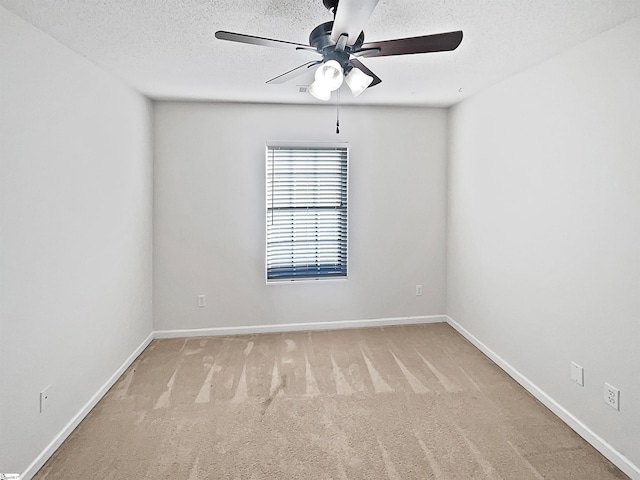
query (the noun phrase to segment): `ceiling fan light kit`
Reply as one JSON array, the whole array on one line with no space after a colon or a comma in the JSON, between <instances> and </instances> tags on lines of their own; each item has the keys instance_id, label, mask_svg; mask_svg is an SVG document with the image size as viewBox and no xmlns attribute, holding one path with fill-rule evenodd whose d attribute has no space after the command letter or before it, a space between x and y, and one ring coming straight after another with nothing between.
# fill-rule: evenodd
<instances>
[{"instance_id":1,"label":"ceiling fan light kit","mask_svg":"<svg viewBox=\"0 0 640 480\"><path fill-rule=\"evenodd\" d=\"M308 45L218 30L215 35L218 39L242 43L301 51L310 51L322 56L319 60L305 63L266 82L270 84L283 83L305 73L311 68L316 67L315 80L308 90L318 100L329 101L332 91L338 90L345 82L354 96L358 96L367 89L381 83L380 79L360 61L357 57L374 57L451 51L456 49L462 41L462 31L451 32L368 43L364 43L363 27L379 1L377 0L323 0L323 5L334 15L334 20L320 24L311 31Z\"/></svg>"},{"instance_id":2,"label":"ceiling fan light kit","mask_svg":"<svg viewBox=\"0 0 640 480\"><path fill-rule=\"evenodd\" d=\"M354 97L356 97L366 90L373 81L373 77L366 74L363 71L356 67L352 67L345 77L345 82L348 86L352 93Z\"/></svg>"},{"instance_id":3,"label":"ceiling fan light kit","mask_svg":"<svg viewBox=\"0 0 640 480\"><path fill-rule=\"evenodd\" d=\"M342 85L344 78L343 68L338 61L332 59L323 63L316 69L315 76L315 81L321 84L322 88L331 91L337 90Z\"/></svg>"},{"instance_id":4,"label":"ceiling fan light kit","mask_svg":"<svg viewBox=\"0 0 640 480\"><path fill-rule=\"evenodd\" d=\"M324 88L322 84L316 81L309 86L308 91L310 94L319 100L326 101L330 100L331 94L330 90Z\"/></svg>"}]
</instances>

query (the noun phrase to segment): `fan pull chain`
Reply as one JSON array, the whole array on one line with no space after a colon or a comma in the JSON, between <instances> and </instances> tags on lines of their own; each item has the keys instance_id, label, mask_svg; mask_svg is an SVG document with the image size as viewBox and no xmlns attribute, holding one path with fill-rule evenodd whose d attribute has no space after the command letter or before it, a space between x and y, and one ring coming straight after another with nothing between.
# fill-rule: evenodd
<instances>
[{"instance_id":1,"label":"fan pull chain","mask_svg":"<svg viewBox=\"0 0 640 480\"><path fill-rule=\"evenodd\" d=\"M340 133L339 126L339 107L340 95L340 91L338 88L336 97L337 99L337 113L336 130L336 134L338 134Z\"/></svg>"}]
</instances>

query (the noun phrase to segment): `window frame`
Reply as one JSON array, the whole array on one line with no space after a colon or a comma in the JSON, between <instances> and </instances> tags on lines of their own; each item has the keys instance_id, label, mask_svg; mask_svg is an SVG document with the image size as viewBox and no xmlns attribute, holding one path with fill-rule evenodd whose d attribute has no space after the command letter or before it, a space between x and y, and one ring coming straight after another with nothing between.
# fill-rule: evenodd
<instances>
[{"instance_id":1,"label":"window frame","mask_svg":"<svg viewBox=\"0 0 640 480\"><path fill-rule=\"evenodd\" d=\"M268 141L265 146L264 165L265 176L263 184L265 188L264 201L265 199L264 218L265 235L264 248L264 271L265 281L267 285L311 283L320 281L324 282L335 281L344 281L348 279L349 267L349 193L350 167L350 147L348 142L303 142L281 141ZM311 148L342 148L346 149L346 218L345 226L346 242L346 252L345 259L346 271L345 275L333 275L310 277L268 278L268 240L269 236L268 232L269 210L268 184L269 176L269 151L270 147L290 147L294 148L298 147Z\"/></svg>"}]
</instances>

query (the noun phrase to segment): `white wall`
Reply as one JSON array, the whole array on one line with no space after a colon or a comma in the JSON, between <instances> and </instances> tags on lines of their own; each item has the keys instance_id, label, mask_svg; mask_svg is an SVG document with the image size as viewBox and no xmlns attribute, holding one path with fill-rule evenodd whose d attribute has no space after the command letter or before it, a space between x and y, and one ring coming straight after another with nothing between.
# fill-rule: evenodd
<instances>
[{"instance_id":1,"label":"white wall","mask_svg":"<svg viewBox=\"0 0 640 480\"><path fill-rule=\"evenodd\" d=\"M448 262L448 314L634 463L640 467L640 19L636 19L487 90L454 108L451 117L451 154L449 171ZM606 381L621 389L621 412L615 411L603 403L603 385ZM581 387L569 380L570 360L585 367L585 387Z\"/></svg>"},{"instance_id":2,"label":"white wall","mask_svg":"<svg viewBox=\"0 0 640 480\"><path fill-rule=\"evenodd\" d=\"M640 214L640 140L636 130L640 122L640 25L637 19L491 89L454 108L450 119L449 236L446 240L447 111L435 109L376 107L342 107L342 135L334 135L335 107L176 103L162 102L155 104L154 298L156 330L434 315L446 312L639 466L640 402ZM2 42L0 209L0 472L22 472L151 331L151 200L150 105L141 96L0 7ZM264 144L268 140L349 142L351 147L349 280L266 286L264 280ZM622 410L616 413L601 401L604 380L622 389ZM571 359L586 367L584 389L567 380ZM51 383L52 404L44 414L38 414L39 391ZM196 294L208 295L207 308L196 307ZM414 296L415 284L424 284L424 296Z\"/></svg>"},{"instance_id":3,"label":"white wall","mask_svg":"<svg viewBox=\"0 0 640 480\"><path fill-rule=\"evenodd\" d=\"M183 103L155 103L154 238L154 318L156 330L351 320L443 314L445 307L445 264L446 110L413 108L341 107L341 135L335 135L335 106L296 106ZM265 234L265 143L272 140L350 142L349 236L349 280L266 285L264 268ZM196 295L206 293L208 305L203 309L196 306ZM415 297L415 284L424 285L424 296Z\"/></svg>"},{"instance_id":4,"label":"white wall","mask_svg":"<svg viewBox=\"0 0 640 480\"><path fill-rule=\"evenodd\" d=\"M0 191L1 221L0 282L0 472L22 473L152 331L151 298L151 183L150 104L145 98L6 10L0 7L1 56L0 145L1 150ZM39 414L39 391L51 384L51 405L46 412Z\"/></svg>"}]
</instances>

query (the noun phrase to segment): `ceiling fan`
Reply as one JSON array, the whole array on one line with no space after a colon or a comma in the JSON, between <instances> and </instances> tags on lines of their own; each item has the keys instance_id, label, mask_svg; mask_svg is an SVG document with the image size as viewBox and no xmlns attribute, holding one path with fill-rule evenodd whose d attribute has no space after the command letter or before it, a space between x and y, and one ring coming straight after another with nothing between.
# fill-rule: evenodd
<instances>
[{"instance_id":1,"label":"ceiling fan","mask_svg":"<svg viewBox=\"0 0 640 480\"><path fill-rule=\"evenodd\" d=\"M309 39L309 45L218 30L215 35L218 39L263 46L313 52L321 56L318 60L308 62L269 80L265 83L274 84L283 83L300 75L317 66L315 80L309 87L308 91L316 98L326 101L330 99L332 91L337 90L345 82L355 97L368 88L378 84L382 81L357 58L362 57L374 57L448 51L455 50L462 41L463 33L459 31L376 42L364 43L363 27L379 1L377 0L323 0L323 4L334 16L334 20L319 25L312 30Z\"/></svg>"}]
</instances>

